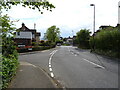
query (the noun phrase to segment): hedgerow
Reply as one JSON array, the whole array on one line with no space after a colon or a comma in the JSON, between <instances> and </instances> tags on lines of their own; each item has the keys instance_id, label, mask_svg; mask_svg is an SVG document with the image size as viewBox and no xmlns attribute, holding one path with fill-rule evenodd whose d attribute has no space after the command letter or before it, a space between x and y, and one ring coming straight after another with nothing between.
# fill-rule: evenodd
<instances>
[{"instance_id":1,"label":"hedgerow","mask_svg":"<svg viewBox=\"0 0 120 90\"><path fill-rule=\"evenodd\" d=\"M103 30L102 30L95 35L93 40L93 37L91 37L90 42L91 47L92 46L94 42L95 51L101 53L102 53L109 56L113 56L119 58L120 58L120 48L119 50L120 44L120 32L118 28L111 28L111 30L108 30L107 28Z\"/></svg>"},{"instance_id":2,"label":"hedgerow","mask_svg":"<svg viewBox=\"0 0 120 90\"><path fill-rule=\"evenodd\" d=\"M2 25L1 24L2 30L1 34L0 32L0 37L2 38L2 42L0 46L2 47L2 55L0 56L1 58L0 63L2 67L1 68L0 73L2 80L1 88L3 89L7 88L8 85L14 75L15 75L16 71L17 68L19 63L18 62L18 54L16 50L16 46L14 45L14 41L12 40L13 36L13 34L12 36L13 32L15 29L16 28L12 27L13 24L11 22L8 16L6 15L5 15L1 17L0 16L0 20Z\"/></svg>"},{"instance_id":3,"label":"hedgerow","mask_svg":"<svg viewBox=\"0 0 120 90\"><path fill-rule=\"evenodd\" d=\"M19 65L18 60L14 55L11 55L10 58L6 58L5 56L2 56L2 89L7 88L7 87L9 83L12 79L12 77L16 74L16 70L18 66Z\"/></svg>"}]
</instances>

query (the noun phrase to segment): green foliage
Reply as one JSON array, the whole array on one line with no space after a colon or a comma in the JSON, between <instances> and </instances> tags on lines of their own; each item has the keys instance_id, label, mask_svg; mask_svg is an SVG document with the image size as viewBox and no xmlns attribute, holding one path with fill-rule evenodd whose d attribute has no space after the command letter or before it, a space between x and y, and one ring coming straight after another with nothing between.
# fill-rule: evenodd
<instances>
[{"instance_id":1,"label":"green foliage","mask_svg":"<svg viewBox=\"0 0 120 90\"><path fill-rule=\"evenodd\" d=\"M32 42L32 46L38 46L37 42Z\"/></svg>"},{"instance_id":2,"label":"green foliage","mask_svg":"<svg viewBox=\"0 0 120 90\"><path fill-rule=\"evenodd\" d=\"M64 46L70 46L70 44L66 43L61 44Z\"/></svg>"},{"instance_id":3,"label":"green foliage","mask_svg":"<svg viewBox=\"0 0 120 90\"><path fill-rule=\"evenodd\" d=\"M94 41L95 45L95 50L100 51L98 52L103 52L110 55L115 54L113 56L119 57L120 55L120 48L119 50L120 42L120 30L119 32L118 28L113 28L115 29L110 28L112 29L107 28L103 30L102 30L95 35L94 40L92 36L90 40L90 45L92 46Z\"/></svg>"},{"instance_id":4,"label":"green foliage","mask_svg":"<svg viewBox=\"0 0 120 90\"><path fill-rule=\"evenodd\" d=\"M41 12L41 14L44 13L40 10L42 9L46 9L51 11L53 10L51 9L56 7L50 3L46 0L42 1L44 0L40 1L42 0L36 0L36 2L29 2L28 0L20 1L19 2L15 0L11 0L13 1L11 2L5 0L1 1L0 2L0 9L7 9L5 10L12 9L10 8L14 5L18 5L19 4L23 6L24 7L29 7L31 9L39 9L37 10Z\"/></svg>"},{"instance_id":5,"label":"green foliage","mask_svg":"<svg viewBox=\"0 0 120 90\"><path fill-rule=\"evenodd\" d=\"M89 42L90 34L89 30L85 29L81 29L78 33L77 31L76 43L80 44L79 45L79 47L84 48L89 48Z\"/></svg>"},{"instance_id":6,"label":"green foliage","mask_svg":"<svg viewBox=\"0 0 120 90\"><path fill-rule=\"evenodd\" d=\"M51 43L58 41L60 36L60 33L59 28L58 28L55 26L51 26L51 27L47 29L45 37L47 40L53 42Z\"/></svg>"},{"instance_id":7,"label":"green foliage","mask_svg":"<svg viewBox=\"0 0 120 90\"><path fill-rule=\"evenodd\" d=\"M42 40L39 45L40 46L50 46L51 45L51 41L44 41Z\"/></svg>"},{"instance_id":8,"label":"green foliage","mask_svg":"<svg viewBox=\"0 0 120 90\"><path fill-rule=\"evenodd\" d=\"M78 41L76 37L74 40L73 38L73 45L76 46L78 45Z\"/></svg>"},{"instance_id":9,"label":"green foliage","mask_svg":"<svg viewBox=\"0 0 120 90\"><path fill-rule=\"evenodd\" d=\"M19 65L18 60L15 55L9 55L9 58L6 58L4 55L2 58L2 62L1 60L2 64L2 75L1 73L2 77L2 87L3 89L7 87L8 86L8 82L10 82L12 78L16 73L16 70L18 66Z\"/></svg>"},{"instance_id":10,"label":"green foliage","mask_svg":"<svg viewBox=\"0 0 120 90\"><path fill-rule=\"evenodd\" d=\"M7 87L8 83L11 79L12 77L15 73L17 68L18 62L18 54L16 50L16 46L14 45L14 41L12 40L13 36L13 32L15 29L16 28L12 27L13 23L11 22L10 21L9 17L6 15L0 17L1 24L0 26L2 27L1 31L3 32L0 32L0 36L2 40L1 46L2 48L2 55L0 56L2 59L1 58L0 63L2 66L2 72L0 72L1 73L2 81L2 87L3 89Z\"/></svg>"},{"instance_id":11,"label":"green foliage","mask_svg":"<svg viewBox=\"0 0 120 90\"><path fill-rule=\"evenodd\" d=\"M14 54L14 56L17 52L16 53L16 48L14 44L14 41L12 40L13 36L13 32L15 29L15 28L11 26L13 25L11 21L10 23L9 17L6 15L4 15L4 16L0 18L1 19L2 27L2 31L0 35L1 35L2 39L2 52L3 56L4 56L8 58L10 57L8 56ZM17 54L16 57L17 59Z\"/></svg>"},{"instance_id":12,"label":"green foliage","mask_svg":"<svg viewBox=\"0 0 120 90\"><path fill-rule=\"evenodd\" d=\"M62 45L63 41L64 40L58 40L57 39L56 44L59 43L61 43Z\"/></svg>"},{"instance_id":13,"label":"green foliage","mask_svg":"<svg viewBox=\"0 0 120 90\"><path fill-rule=\"evenodd\" d=\"M2 15L4 16L0 17L0 25L2 28L2 33L1 31L2 35L3 38L9 36L7 35L12 35L13 33L14 30L15 32L15 27L10 27L13 26L13 22L11 22L9 17L6 15Z\"/></svg>"}]
</instances>

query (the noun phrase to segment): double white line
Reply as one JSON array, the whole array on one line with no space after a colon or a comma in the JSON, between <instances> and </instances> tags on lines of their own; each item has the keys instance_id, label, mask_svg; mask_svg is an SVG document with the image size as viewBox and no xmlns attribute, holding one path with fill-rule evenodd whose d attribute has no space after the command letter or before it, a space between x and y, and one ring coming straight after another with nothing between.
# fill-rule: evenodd
<instances>
[{"instance_id":1,"label":"double white line","mask_svg":"<svg viewBox=\"0 0 120 90\"><path fill-rule=\"evenodd\" d=\"M53 56L58 50L55 50L49 54L52 56L50 56L49 61L49 69L51 77L54 77L54 74L53 73L51 61Z\"/></svg>"}]
</instances>

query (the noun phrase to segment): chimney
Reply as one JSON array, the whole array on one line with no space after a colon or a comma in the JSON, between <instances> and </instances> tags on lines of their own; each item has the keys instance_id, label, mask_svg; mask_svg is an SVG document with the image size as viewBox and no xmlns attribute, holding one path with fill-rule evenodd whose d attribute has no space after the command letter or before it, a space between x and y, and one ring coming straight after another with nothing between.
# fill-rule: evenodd
<instances>
[{"instance_id":1,"label":"chimney","mask_svg":"<svg viewBox=\"0 0 120 90\"><path fill-rule=\"evenodd\" d=\"M22 23L22 27L26 26L24 25L26 24Z\"/></svg>"}]
</instances>

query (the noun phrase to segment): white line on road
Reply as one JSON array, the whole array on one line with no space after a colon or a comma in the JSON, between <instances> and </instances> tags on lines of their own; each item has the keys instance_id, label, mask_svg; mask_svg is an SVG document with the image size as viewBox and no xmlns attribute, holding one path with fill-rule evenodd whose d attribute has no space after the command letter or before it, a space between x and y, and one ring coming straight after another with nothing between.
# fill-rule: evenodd
<instances>
[{"instance_id":1,"label":"white line on road","mask_svg":"<svg viewBox=\"0 0 120 90\"><path fill-rule=\"evenodd\" d=\"M105 69L106 68L102 66L95 63L83 58L83 60L87 61L88 62L101 68Z\"/></svg>"},{"instance_id":2,"label":"white line on road","mask_svg":"<svg viewBox=\"0 0 120 90\"><path fill-rule=\"evenodd\" d=\"M54 51L50 53L50 55L54 53Z\"/></svg>"},{"instance_id":3,"label":"white line on road","mask_svg":"<svg viewBox=\"0 0 120 90\"><path fill-rule=\"evenodd\" d=\"M54 77L54 75L51 71L50 75L51 73L51 77Z\"/></svg>"},{"instance_id":4,"label":"white line on road","mask_svg":"<svg viewBox=\"0 0 120 90\"><path fill-rule=\"evenodd\" d=\"M51 68L51 64L49 64L49 68Z\"/></svg>"},{"instance_id":5,"label":"white line on road","mask_svg":"<svg viewBox=\"0 0 120 90\"><path fill-rule=\"evenodd\" d=\"M50 56L49 61L49 66L51 64L51 60L52 58Z\"/></svg>"},{"instance_id":6,"label":"white line on road","mask_svg":"<svg viewBox=\"0 0 120 90\"><path fill-rule=\"evenodd\" d=\"M52 67L51 62L53 55L59 50L55 50L49 54L52 56L50 56L49 61L49 69L51 77L54 77L53 71L51 65Z\"/></svg>"},{"instance_id":7,"label":"white line on road","mask_svg":"<svg viewBox=\"0 0 120 90\"><path fill-rule=\"evenodd\" d=\"M50 68L49 69L52 73L52 68Z\"/></svg>"},{"instance_id":8,"label":"white line on road","mask_svg":"<svg viewBox=\"0 0 120 90\"><path fill-rule=\"evenodd\" d=\"M51 55L57 51L58 50L55 50L51 52L50 55Z\"/></svg>"},{"instance_id":9,"label":"white line on road","mask_svg":"<svg viewBox=\"0 0 120 90\"><path fill-rule=\"evenodd\" d=\"M51 65L51 62L49 62L49 65Z\"/></svg>"}]
</instances>

